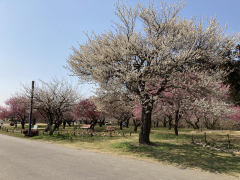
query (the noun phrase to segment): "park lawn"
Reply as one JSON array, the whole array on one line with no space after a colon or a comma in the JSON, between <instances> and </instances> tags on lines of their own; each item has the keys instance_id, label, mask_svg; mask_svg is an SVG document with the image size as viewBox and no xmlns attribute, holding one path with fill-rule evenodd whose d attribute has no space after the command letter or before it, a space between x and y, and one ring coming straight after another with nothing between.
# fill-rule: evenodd
<instances>
[{"instance_id":1,"label":"park lawn","mask_svg":"<svg viewBox=\"0 0 240 180\"><path fill-rule=\"evenodd\" d=\"M153 146L145 145L138 145L138 133L133 133L133 127L121 129L120 131L118 126L117 129L110 138L109 132L104 132L105 126L102 127L96 126L94 132L91 132L93 136L85 134L88 131L76 129L74 137L73 132L73 127L68 127L68 125L64 131L60 126L60 132L50 137L47 133L36 136L28 139L43 141L46 142L70 147L85 150L97 152L119 156L126 157L158 163L176 166L182 168L194 169L237 177L240 177L240 131L234 131L202 130L204 131L189 129L179 129L179 136L174 135L173 130L169 130L165 128L152 128L151 132L150 139L154 144ZM200 145L192 144L191 142L193 134L194 141L200 142L204 142L204 132L207 132L207 145L218 147L227 147L227 134L229 134L232 142L230 149L236 149L236 153L230 152L223 152L207 148ZM6 134L12 136L24 138L24 135L19 132L7 132L0 130L0 134ZM46 125L39 125L40 130L46 127ZM83 135L78 135L77 132L85 132ZM15 129L9 126L8 129ZM98 135L93 135L98 132ZM219 141L213 141L213 139L217 140Z\"/></svg>"}]
</instances>

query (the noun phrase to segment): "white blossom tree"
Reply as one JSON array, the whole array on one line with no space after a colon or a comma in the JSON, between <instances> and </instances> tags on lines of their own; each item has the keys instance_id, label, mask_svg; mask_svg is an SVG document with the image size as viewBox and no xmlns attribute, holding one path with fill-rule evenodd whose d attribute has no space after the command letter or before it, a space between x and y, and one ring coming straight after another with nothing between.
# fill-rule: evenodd
<instances>
[{"instance_id":1,"label":"white blossom tree","mask_svg":"<svg viewBox=\"0 0 240 180\"><path fill-rule=\"evenodd\" d=\"M68 65L66 66L74 75L78 76L82 83L88 82L98 83L100 87L104 86L106 89L109 82L116 89L123 87L128 90L133 101L138 100L142 107L142 122L139 137L139 144L151 144L149 139L151 123L151 115L153 108L153 103L166 88L180 88L174 79L176 72L181 71L185 72L190 70L199 71L209 66L216 66L225 62L226 60L225 52L232 50L240 39L240 33L231 36L223 34L226 27L220 27L215 17L208 20L208 26L204 27L203 22L199 20L196 22L193 20L181 19L178 15L179 11L187 4L182 2L167 5L162 2L160 10L155 7L153 3L149 3L149 8L139 3L133 8L129 5L128 9L122 1L122 5L116 2L116 14L123 23L113 23L116 25L115 32L111 30L105 32L97 35L93 32L91 37L86 33L88 40L85 44L80 44L78 49L72 47L73 53L69 57L67 61ZM155 91L151 93L147 85L159 81ZM223 71L215 70L219 76L218 78L222 78L227 75ZM142 23L142 29L137 29L136 22ZM214 73L209 70L209 74ZM200 64L196 64L199 60ZM198 66L199 68L193 67Z\"/></svg>"},{"instance_id":2,"label":"white blossom tree","mask_svg":"<svg viewBox=\"0 0 240 180\"><path fill-rule=\"evenodd\" d=\"M120 129L122 129L122 123L125 122L126 122L126 127L128 127L130 118L132 118L132 111L133 103L130 98L129 100L128 93L123 90L124 91L118 91L115 89L108 88L106 92L103 88L97 88L96 92L94 93L99 97L95 99L98 101L98 106L101 111L109 115L107 116L113 117L118 120L118 124L120 125Z\"/></svg>"},{"instance_id":3,"label":"white blossom tree","mask_svg":"<svg viewBox=\"0 0 240 180\"><path fill-rule=\"evenodd\" d=\"M39 80L41 84L41 87L40 85L36 85L34 89L33 102L34 102L33 107L33 109L36 109L41 115L41 116L45 118L48 124L48 126L46 130L50 132L49 133L51 136L56 128L52 129L53 122L58 123L63 120L64 114L69 112L72 111L72 107L76 104L80 97L79 92L77 87L78 86L74 87L64 79L60 80L54 77L52 82L44 82L43 80ZM30 98L31 91L30 87L26 85L22 85L23 87L23 94L28 97Z\"/></svg>"}]
</instances>

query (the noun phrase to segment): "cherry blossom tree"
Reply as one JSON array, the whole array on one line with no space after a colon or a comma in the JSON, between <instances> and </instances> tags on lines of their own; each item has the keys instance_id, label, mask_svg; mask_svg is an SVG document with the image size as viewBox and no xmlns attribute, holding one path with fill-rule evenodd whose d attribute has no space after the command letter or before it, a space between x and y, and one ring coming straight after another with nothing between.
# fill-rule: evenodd
<instances>
[{"instance_id":1,"label":"cherry blossom tree","mask_svg":"<svg viewBox=\"0 0 240 180\"><path fill-rule=\"evenodd\" d=\"M107 112L105 108L106 104L107 103L103 101L101 97L97 96L91 96L90 98L93 103L94 101L95 106L96 105L98 113L99 111L98 122L99 126L102 127L102 125L104 125L107 119L109 119L113 118L112 115ZM96 93L95 91L94 93Z\"/></svg>"},{"instance_id":2,"label":"cherry blossom tree","mask_svg":"<svg viewBox=\"0 0 240 180\"><path fill-rule=\"evenodd\" d=\"M29 116L29 107L30 103L29 99L26 98L18 94L14 94L16 95L13 95L8 99L5 101L5 107L1 106L0 107L0 118L7 118L12 120L15 125L16 128L17 126L17 120L19 120L21 121L22 129L24 129L25 122L26 120Z\"/></svg>"},{"instance_id":3,"label":"cherry blossom tree","mask_svg":"<svg viewBox=\"0 0 240 180\"><path fill-rule=\"evenodd\" d=\"M97 95L98 99L97 99L99 106L99 110L103 112L107 115L116 119L118 119L117 120L121 130L124 122L126 123L126 127L128 128L129 122L132 117L132 104L131 100L127 97L127 93L122 94L124 93L114 90L116 89L109 89L106 91L103 90L105 89L97 88L96 92L94 93Z\"/></svg>"},{"instance_id":4,"label":"cherry blossom tree","mask_svg":"<svg viewBox=\"0 0 240 180\"><path fill-rule=\"evenodd\" d=\"M0 106L0 119L5 119L9 117L9 114L8 107L4 106Z\"/></svg>"},{"instance_id":5,"label":"cherry blossom tree","mask_svg":"<svg viewBox=\"0 0 240 180\"><path fill-rule=\"evenodd\" d=\"M18 119L21 120L22 129L24 129L25 122L26 120L29 116L30 105L30 101L29 99L18 94L15 94L10 98L5 101L6 106L8 106L8 112L9 116L10 114L13 116L11 117L15 119L15 124L16 124Z\"/></svg>"},{"instance_id":6,"label":"cherry blossom tree","mask_svg":"<svg viewBox=\"0 0 240 180\"><path fill-rule=\"evenodd\" d=\"M114 102L109 102L108 106L107 106L111 112L113 117L118 120L118 124L119 124L121 131L122 129L123 123L126 123L127 125L128 126L130 118L132 117L131 109L129 109L126 105L125 107L122 103L122 101L116 101Z\"/></svg>"},{"instance_id":7,"label":"cherry blossom tree","mask_svg":"<svg viewBox=\"0 0 240 180\"><path fill-rule=\"evenodd\" d=\"M88 40L85 44L79 45L79 49L72 47L73 53L69 57L67 61L68 65L66 66L74 75L78 76L82 83L87 82L98 83L100 87L109 85L109 88L119 89L123 87L130 92L129 96L134 101L138 101L142 106L141 128L139 135L139 144L151 144L149 138L151 126L151 117L154 103L159 96L168 88L179 88L174 79L179 71L186 72L191 70L200 72L203 68L209 72L208 75L217 73L218 79L226 76L225 71L215 68L214 72L206 68L212 66L221 64L227 61L225 54L235 48L236 44L240 39L240 33L227 36L223 33L227 27L220 27L215 17L208 20L209 25L204 27L203 21L186 20L179 17L179 11L187 4L180 1L179 4L168 4L161 3L160 11L151 1L148 8L139 3L133 8L129 5L128 9L124 4L116 3L116 14L123 24L116 23L115 33L110 30L98 35L93 32L91 37L86 33ZM158 80L158 85L155 90L149 94L150 90L147 85ZM138 22L142 23L142 29L138 29L136 25ZM195 63L201 59L201 63L197 64ZM208 83L207 78L204 84Z\"/></svg>"},{"instance_id":8,"label":"cherry blossom tree","mask_svg":"<svg viewBox=\"0 0 240 180\"><path fill-rule=\"evenodd\" d=\"M236 107L235 104L231 103L231 108L229 109L231 109L236 113L234 113L231 115L230 116L228 115L225 117L231 119L237 122L237 123L240 127L240 106L237 105Z\"/></svg>"},{"instance_id":9,"label":"cherry blossom tree","mask_svg":"<svg viewBox=\"0 0 240 180\"><path fill-rule=\"evenodd\" d=\"M72 110L71 109L76 103L79 99L79 94L77 86L76 87L72 87L72 85L68 83L65 79L59 80L57 78L53 78L52 82L45 82L41 80L38 81L41 83L41 87L40 85L36 85L34 92L33 100L34 102L33 108L39 112L43 118L45 118L48 124L48 127L44 130L49 131L50 136L51 136L56 128L52 129L52 125L57 122L58 123L63 120L62 119L64 114L65 113ZM25 85L21 85L23 86L23 94L27 97L31 96L30 95L31 90L30 86Z\"/></svg>"},{"instance_id":10,"label":"cherry blossom tree","mask_svg":"<svg viewBox=\"0 0 240 180\"><path fill-rule=\"evenodd\" d=\"M186 73L176 77L176 79L179 79L178 83L180 83L182 88L168 89L164 93L165 97L163 96L158 99L155 103L155 107L153 109L153 115L155 112L160 115L164 114L168 117L170 122L172 121L172 117L174 117L174 127L175 135L178 135L178 125L180 121L183 117L187 120L187 122L193 125L189 118L191 117L190 113L201 114L205 119L204 123L207 128L213 128L218 119L227 114L231 114L235 112L228 109L230 105L226 103L228 95L228 90L229 86L225 86L218 83L222 81L216 82L216 77L209 77L208 73L201 72L203 73L190 73ZM133 111L135 118L140 118L141 114L141 105L138 105L137 109ZM199 116L197 116L197 122L195 122L195 125L198 129ZM207 87L203 87L205 79L208 79L209 83L205 84ZM202 92L202 88L204 91L208 91L209 95ZM212 120L212 124L209 120L210 117ZM183 80L188 77L188 81ZM150 84L150 89L154 90L151 86ZM204 99L204 105L199 102L203 102Z\"/></svg>"},{"instance_id":11,"label":"cherry blossom tree","mask_svg":"<svg viewBox=\"0 0 240 180\"><path fill-rule=\"evenodd\" d=\"M79 101L75 107L74 112L75 115L79 118L87 118L91 123L91 129L94 130L94 128L98 121L100 114L101 113L97 110L97 106L94 103L94 102L89 99L87 99Z\"/></svg>"},{"instance_id":12,"label":"cherry blossom tree","mask_svg":"<svg viewBox=\"0 0 240 180\"><path fill-rule=\"evenodd\" d=\"M64 130L67 123L70 127L73 122L73 126L74 124L74 123L77 119L77 117L75 113L74 114L75 106L74 106L70 109L69 110L69 111L63 113L63 116L62 114L61 120L57 121L57 123L55 123L56 128L58 128L63 122L63 128Z\"/></svg>"}]
</instances>

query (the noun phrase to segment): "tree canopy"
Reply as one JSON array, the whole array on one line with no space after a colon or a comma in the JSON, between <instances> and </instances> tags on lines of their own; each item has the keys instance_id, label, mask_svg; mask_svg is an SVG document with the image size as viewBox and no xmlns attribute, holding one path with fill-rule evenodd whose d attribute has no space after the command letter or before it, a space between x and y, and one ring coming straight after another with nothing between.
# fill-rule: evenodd
<instances>
[{"instance_id":1,"label":"tree canopy","mask_svg":"<svg viewBox=\"0 0 240 180\"><path fill-rule=\"evenodd\" d=\"M115 23L115 33L111 30L105 32L97 35L93 32L91 37L86 33L88 40L85 44L79 44L79 49L72 47L73 52L67 60L68 65L64 67L69 69L73 75L78 76L81 82L91 82L98 83L100 87L120 89L123 88L128 89L131 100L138 100L142 107L142 123L139 138L139 143L146 144L151 143L149 137L150 133L152 106L156 99L168 88L181 88L176 80L176 73L180 71L183 73L190 71L200 72L204 69L209 75L213 75L217 81L227 75L224 70L219 70L215 68L213 73L208 67L216 66L229 60L226 56L226 52L233 50L240 39L240 33L236 33L231 36L223 34L227 26L221 27L215 18L208 19L208 25L204 26L203 20L195 22L193 17L189 20L179 17L179 11L187 4L182 1L173 4L161 3L161 8L157 9L154 3L150 2L148 8L138 2L134 8L130 7L126 7L124 3L120 4L118 0L116 4L116 14L122 23ZM154 92L147 87L150 83L153 87L156 81L158 82ZM136 22L141 22L141 29L137 29ZM205 90L208 81L206 79ZM188 79L183 80L188 82Z\"/></svg>"}]
</instances>

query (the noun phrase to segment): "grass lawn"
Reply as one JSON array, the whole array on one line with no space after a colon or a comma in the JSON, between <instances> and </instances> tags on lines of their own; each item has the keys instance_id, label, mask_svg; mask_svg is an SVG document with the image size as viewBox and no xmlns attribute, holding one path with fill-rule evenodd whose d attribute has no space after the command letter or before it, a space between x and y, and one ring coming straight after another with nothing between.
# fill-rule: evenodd
<instances>
[{"instance_id":1,"label":"grass lawn","mask_svg":"<svg viewBox=\"0 0 240 180\"><path fill-rule=\"evenodd\" d=\"M47 142L85 150L132 158L153 162L177 166L183 168L196 169L204 171L222 174L230 176L240 177L240 131L233 131L203 130L203 131L190 129L179 129L179 136L175 136L173 130L169 130L164 128L152 128L150 138L151 142L155 144L154 146L142 145L138 145L138 133L133 133L133 127L125 128L121 131L117 125L117 129L110 137L110 132L105 132L106 126L100 127L96 125L94 133L92 131L92 136L85 130L76 129L74 137L73 132L73 127L69 127L67 126L65 130L62 130L62 126L54 135L50 136L47 133L37 136L29 138L29 139ZM231 143L229 152L220 151L199 145L191 143L192 138L192 134L195 142L204 142L204 132L207 134L207 145L227 150L228 146L228 133ZM17 137L25 138L23 134L20 133L20 131L16 132L0 130L0 134L5 134ZM40 131L47 126L45 125L39 125L38 127ZM14 129L14 127L7 126L8 129Z\"/></svg>"}]
</instances>

